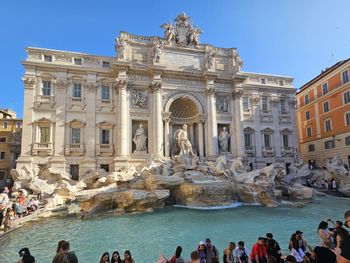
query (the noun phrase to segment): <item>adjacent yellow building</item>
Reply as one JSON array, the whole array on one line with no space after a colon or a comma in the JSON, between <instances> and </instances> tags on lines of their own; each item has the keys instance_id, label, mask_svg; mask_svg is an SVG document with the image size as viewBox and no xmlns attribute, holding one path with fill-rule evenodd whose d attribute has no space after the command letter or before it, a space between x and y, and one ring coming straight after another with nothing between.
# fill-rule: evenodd
<instances>
[{"instance_id":1,"label":"adjacent yellow building","mask_svg":"<svg viewBox=\"0 0 350 263\"><path fill-rule=\"evenodd\" d=\"M0 109L0 189L7 183L11 183L11 179L10 170L15 168L16 160L20 154L21 148L22 121L22 119L17 119L15 112L9 109Z\"/></svg>"},{"instance_id":2,"label":"adjacent yellow building","mask_svg":"<svg viewBox=\"0 0 350 263\"><path fill-rule=\"evenodd\" d=\"M325 166L327 160L336 156L340 157L346 166L350 168L350 58L339 62L324 71L319 75L301 87L296 96L297 102L297 117L298 133L299 149L303 159L313 166Z\"/></svg>"}]
</instances>

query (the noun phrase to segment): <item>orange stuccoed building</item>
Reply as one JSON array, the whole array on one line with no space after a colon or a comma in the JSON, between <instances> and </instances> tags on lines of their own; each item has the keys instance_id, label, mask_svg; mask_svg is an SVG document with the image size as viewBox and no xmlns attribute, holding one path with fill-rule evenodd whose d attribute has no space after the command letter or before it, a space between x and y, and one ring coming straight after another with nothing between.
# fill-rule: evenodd
<instances>
[{"instance_id":1,"label":"orange stuccoed building","mask_svg":"<svg viewBox=\"0 0 350 263\"><path fill-rule=\"evenodd\" d=\"M297 102L297 108L296 113L298 133L298 145L302 158L311 165L321 167L325 166L327 160L335 156L340 157L348 169L350 166L350 58L339 62L324 71L319 75L301 87L296 96Z\"/></svg>"}]
</instances>

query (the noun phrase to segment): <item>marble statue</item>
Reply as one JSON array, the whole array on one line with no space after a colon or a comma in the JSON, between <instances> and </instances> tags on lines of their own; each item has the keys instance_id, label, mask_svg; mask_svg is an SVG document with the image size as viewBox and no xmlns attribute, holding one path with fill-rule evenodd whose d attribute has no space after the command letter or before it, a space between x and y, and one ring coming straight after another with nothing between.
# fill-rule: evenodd
<instances>
[{"instance_id":1,"label":"marble statue","mask_svg":"<svg viewBox=\"0 0 350 263\"><path fill-rule=\"evenodd\" d=\"M144 94L140 91L135 90L134 92L133 90L133 106L137 108L146 108L147 104L147 98L145 94Z\"/></svg>"},{"instance_id":2,"label":"marble statue","mask_svg":"<svg viewBox=\"0 0 350 263\"><path fill-rule=\"evenodd\" d=\"M190 30L189 34L188 39L189 44L193 44L196 48L199 44L199 36L202 32L202 30L196 26L194 28Z\"/></svg>"},{"instance_id":3,"label":"marble statue","mask_svg":"<svg viewBox=\"0 0 350 263\"><path fill-rule=\"evenodd\" d=\"M191 142L188 139L187 129L187 125L185 124L184 124L182 129L178 129L174 134L174 137L177 141L178 145L180 149L180 154L178 155L185 155L183 156L188 157L191 155L195 155L193 151Z\"/></svg>"},{"instance_id":4,"label":"marble statue","mask_svg":"<svg viewBox=\"0 0 350 263\"><path fill-rule=\"evenodd\" d=\"M175 33L174 28L170 20L168 24L165 24L161 25L161 28L165 29L164 36L165 39L169 41L171 41L175 39Z\"/></svg>"},{"instance_id":5,"label":"marble statue","mask_svg":"<svg viewBox=\"0 0 350 263\"><path fill-rule=\"evenodd\" d=\"M214 58L216 54L216 52L211 49L210 49L208 53L207 54L207 68L209 69L213 69L214 67Z\"/></svg>"},{"instance_id":6,"label":"marble statue","mask_svg":"<svg viewBox=\"0 0 350 263\"><path fill-rule=\"evenodd\" d=\"M224 126L222 130L219 135L219 139L218 137L219 142L220 152L228 152L228 141L229 139L231 134L226 130L228 129Z\"/></svg>"},{"instance_id":7,"label":"marble statue","mask_svg":"<svg viewBox=\"0 0 350 263\"><path fill-rule=\"evenodd\" d=\"M334 157L326 162L326 167L328 171L332 173L337 175L346 176L348 175L348 171L347 170L344 166L344 164L342 160L337 156L334 156Z\"/></svg>"},{"instance_id":8,"label":"marble statue","mask_svg":"<svg viewBox=\"0 0 350 263\"><path fill-rule=\"evenodd\" d=\"M140 124L138 129L137 129L133 138L133 142L134 142L136 147L134 152L143 152L147 151L147 136L145 135L145 131L142 124Z\"/></svg>"},{"instance_id":9,"label":"marble statue","mask_svg":"<svg viewBox=\"0 0 350 263\"><path fill-rule=\"evenodd\" d=\"M126 46L127 44L123 38L117 38L117 48L118 58L121 59L125 59L126 57Z\"/></svg>"},{"instance_id":10,"label":"marble statue","mask_svg":"<svg viewBox=\"0 0 350 263\"><path fill-rule=\"evenodd\" d=\"M298 150L296 149L295 148L294 155L294 165L297 167L299 167L303 165L304 163Z\"/></svg>"},{"instance_id":11,"label":"marble statue","mask_svg":"<svg viewBox=\"0 0 350 263\"><path fill-rule=\"evenodd\" d=\"M159 43L155 43L153 49L153 55L152 53L153 60L155 63L159 63L161 52L161 43L157 42Z\"/></svg>"}]
</instances>

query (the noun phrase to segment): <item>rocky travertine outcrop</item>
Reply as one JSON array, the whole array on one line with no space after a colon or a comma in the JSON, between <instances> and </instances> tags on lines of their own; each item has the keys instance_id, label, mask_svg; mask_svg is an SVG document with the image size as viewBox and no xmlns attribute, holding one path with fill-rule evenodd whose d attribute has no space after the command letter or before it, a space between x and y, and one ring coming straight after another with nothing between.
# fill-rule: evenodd
<instances>
[{"instance_id":1,"label":"rocky travertine outcrop","mask_svg":"<svg viewBox=\"0 0 350 263\"><path fill-rule=\"evenodd\" d=\"M298 184L294 184L284 180L287 176L283 164L273 164L265 168L250 171L243 158L231 159L221 155L215 162L199 162L197 157L193 163L189 160L185 166L180 159L169 160L158 158L152 158L144 168L139 173L132 165L115 172L107 173L103 170L90 171L82 176L78 182L71 180L68 173L60 173L44 166L23 167L12 171L16 189L23 188L46 195L48 206L52 208L74 201L79 203L82 214L90 214L99 211L113 210L117 212L124 212L147 211L153 208L160 208L167 204L176 204L188 206L198 206L203 207L228 205L234 202L257 203L270 207L276 207L285 196L291 199L311 199L313 195L313 190ZM191 166L195 162L195 169Z\"/></svg>"}]
</instances>

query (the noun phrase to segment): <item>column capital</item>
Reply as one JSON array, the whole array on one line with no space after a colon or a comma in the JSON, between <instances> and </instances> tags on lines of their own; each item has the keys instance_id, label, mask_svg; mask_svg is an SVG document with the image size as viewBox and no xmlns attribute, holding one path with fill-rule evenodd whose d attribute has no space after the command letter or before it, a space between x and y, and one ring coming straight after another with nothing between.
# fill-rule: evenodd
<instances>
[{"instance_id":1,"label":"column capital","mask_svg":"<svg viewBox=\"0 0 350 263\"><path fill-rule=\"evenodd\" d=\"M163 121L168 122L170 122L171 112L163 112L162 115Z\"/></svg>"},{"instance_id":2,"label":"column capital","mask_svg":"<svg viewBox=\"0 0 350 263\"><path fill-rule=\"evenodd\" d=\"M25 89L34 89L35 85L35 77L23 77L22 79L24 83Z\"/></svg>"},{"instance_id":3,"label":"column capital","mask_svg":"<svg viewBox=\"0 0 350 263\"><path fill-rule=\"evenodd\" d=\"M234 90L231 94L232 98L235 99L240 99L243 94L243 90L241 89L238 89Z\"/></svg>"},{"instance_id":4,"label":"column capital","mask_svg":"<svg viewBox=\"0 0 350 263\"><path fill-rule=\"evenodd\" d=\"M57 79L55 84L56 86L56 88L61 89L65 89L67 88L69 84L67 80L59 79Z\"/></svg>"},{"instance_id":5,"label":"column capital","mask_svg":"<svg viewBox=\"0 0 350 263\"><path fill-rule=\"evenodd\" d=\"M277 106L279 102L279 98L272 98L270 101L270 102L272 106L272 107L276 107Z\"/></svg>"},{"instance_id":6,"label":"column capital","mask_svg":"<svg viewBox=\"0 0 350 263\"><path fill-rule=\"evenodd\" d=\"M160 91L162 88L162 83L161 79L154 79L150 85L150 89L154 92Z\"/></svg>"},{"instance_id":7,"label":"column capital","mask_svg":"<svg viewBox=\"0 0 350 263\"><path fill-rule=\"evenodd\" d=\"M95 82L86 82L85 84L85 88L88 90L86 91L93 92L95 91L97 87L97 83Z\"/></svg>"},{"instance_id":8,"label":"column capital","mask_svg":"<svg viewBox=\"0 0 350 263\"><path fill-rule=\"evenodd\" d=\"M116 81L113 85L114 87L117 91L122 90L130 90L131 86L131 84L127 81L129 80L123 79L116 79Z\"/></svg>"},{"instance_id":9,"label":"column capital","mask_svg":"<svg viewBox=\"0 0 350 263\"><path fill-rule=\"evenodd\" d=\"M206 91L205 91L207 95L214 96L216 92L216 90L213 85L208 86L206 87Z\"/></svg>"},{"instance_id":10,"label":"column capital","mask_svg":"<svg viewBox=\"0 0 350 263\"><path fill-rule=\"evenodd\" d=\"M260 97L258 96L253 96L255 97L251 97L250 100L253 104L254 105L258 105L260 100Z\"/></svg>"}]
</instances>

